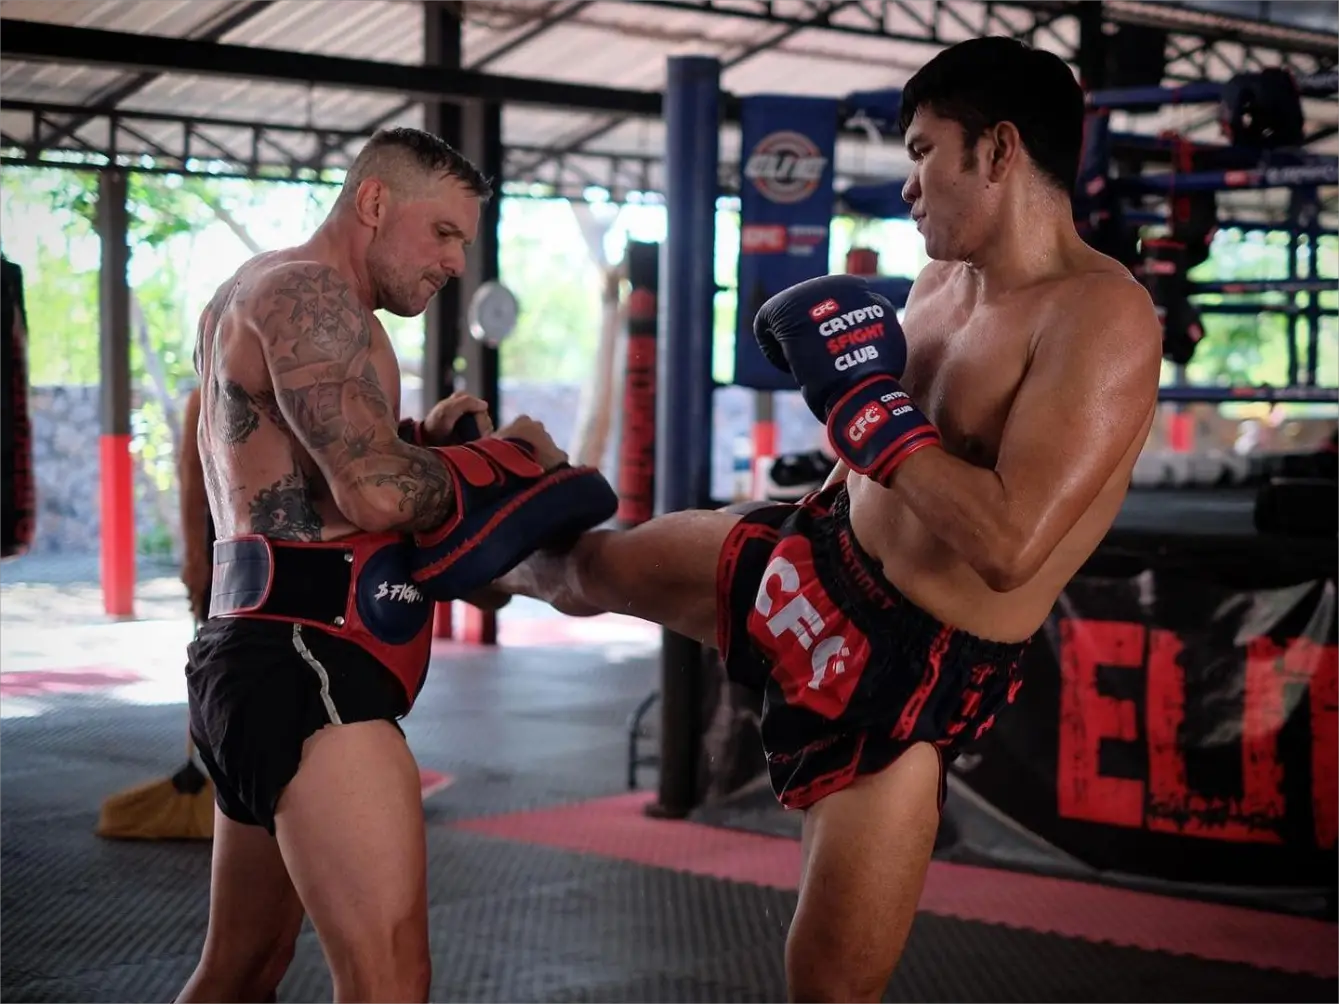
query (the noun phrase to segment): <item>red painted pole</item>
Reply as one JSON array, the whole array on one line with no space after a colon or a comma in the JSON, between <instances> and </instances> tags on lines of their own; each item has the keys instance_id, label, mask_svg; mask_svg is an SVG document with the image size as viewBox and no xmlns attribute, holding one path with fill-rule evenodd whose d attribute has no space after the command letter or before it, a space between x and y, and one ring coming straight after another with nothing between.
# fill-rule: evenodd
<instances>
[{"instance_id":1,"label":"red painted pole","mask_svg":"<svg viewBox=\"0 0 1339 1004\"><path fill-rule=\"evenodd\" d=\"M134 617L135 551L133 460L130 449L130 324L127 177L123 171L111 170L99 174L98 228L101 242L100 295L101 466L100 473L101 531L101 574L105 612L112 617Z\"/></svg>"}]
</instances>

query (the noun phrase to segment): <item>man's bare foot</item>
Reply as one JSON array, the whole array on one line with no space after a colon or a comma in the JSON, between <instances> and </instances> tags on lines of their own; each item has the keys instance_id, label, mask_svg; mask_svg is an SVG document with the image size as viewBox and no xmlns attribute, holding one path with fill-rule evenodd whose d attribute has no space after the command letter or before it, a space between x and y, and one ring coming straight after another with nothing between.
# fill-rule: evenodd
<instances>
[{"instance_id":1,"label":"man's bare foot","mask_svg":"<svg viewBox=\"0 0 1339 1004\"><path fill-rule=\"evenodd\" d=\"M573 560L572 553L562 554L540 551L535 553L502 578L487 587L511 595L522 595L543 601L559 612L572 617L588 617L608 612L582 599L572 587L573 574L571 564Z\"/></svg>"}]
</instances>

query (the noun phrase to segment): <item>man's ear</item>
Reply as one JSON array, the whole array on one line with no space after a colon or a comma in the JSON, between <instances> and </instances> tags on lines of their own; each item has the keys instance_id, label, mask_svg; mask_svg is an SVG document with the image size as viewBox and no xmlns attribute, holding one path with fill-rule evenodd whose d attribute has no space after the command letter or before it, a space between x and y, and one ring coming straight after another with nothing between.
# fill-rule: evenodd
<instances>
[{"instance_id":1,"label":"man's ear","mask_svg":"<svg viewBox=\"0 0 1339 1004\"><path fill-rule=\"evenodd\" d=\"M991 142L988 154L989 160L989 177L992 182L1001 182L1017 164L1023 151L1023 146L1018 129L1013 123L1006 121L998 124L990 131Z\"/></svg>"},{"instance_id":2,"label":"man's ear","mask_svg":"<svg viewBox=\"0 0 1339 1004\"><path fill-rule=\"evenodd\" d=\"M368 227L375 228L381 225L385 216L388 191L385 185L377 178L369 178L360 183L355 196L355 209L359 221Z\"/></svg>"}]
</instances>

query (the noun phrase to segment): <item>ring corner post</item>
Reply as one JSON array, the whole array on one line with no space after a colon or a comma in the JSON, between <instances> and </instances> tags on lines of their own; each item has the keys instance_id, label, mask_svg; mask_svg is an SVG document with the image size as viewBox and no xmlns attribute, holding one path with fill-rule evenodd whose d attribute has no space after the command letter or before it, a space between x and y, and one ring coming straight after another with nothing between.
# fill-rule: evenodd
<instances>
[{"instance_id":1,"label":"ring corner post","mask_svg":"<svg viewBox=\"0 0 1339 1004\"><path fill-rule=\"evenodd\" d=\"M720 61L712 57L686 56L669 59L665 94L667 234L662 246L657 408L656 511L661 513L707 507L711 500L712 406L713 390L711 363L713 327L715 217L718 192L719 128L721 116ZM661 750L658 800L649 811L662 817L681 818L695 808L704 650L696 641L665 631L661 659Z\"/></svg>"}]
</instances>

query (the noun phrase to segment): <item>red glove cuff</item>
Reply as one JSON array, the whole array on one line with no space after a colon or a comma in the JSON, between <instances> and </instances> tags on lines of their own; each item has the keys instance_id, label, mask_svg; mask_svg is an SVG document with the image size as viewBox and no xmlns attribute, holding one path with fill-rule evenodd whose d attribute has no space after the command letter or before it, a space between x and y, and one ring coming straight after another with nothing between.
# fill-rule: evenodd
<instances>
[{"instance_id":1,"label":"red glove cuff","mask_svg":"<svg viewBox=\"0 0 1339 1004\"><path fill-rule=\"evenodd\" d=\"M941 445L941 438L936 428L912 401L895 378L882 374L870 378L847 392L828 410L827 427L832 448L851 470L886 485L894 470L913 453L927 446Z\"/></svg>"}]
</instances>

